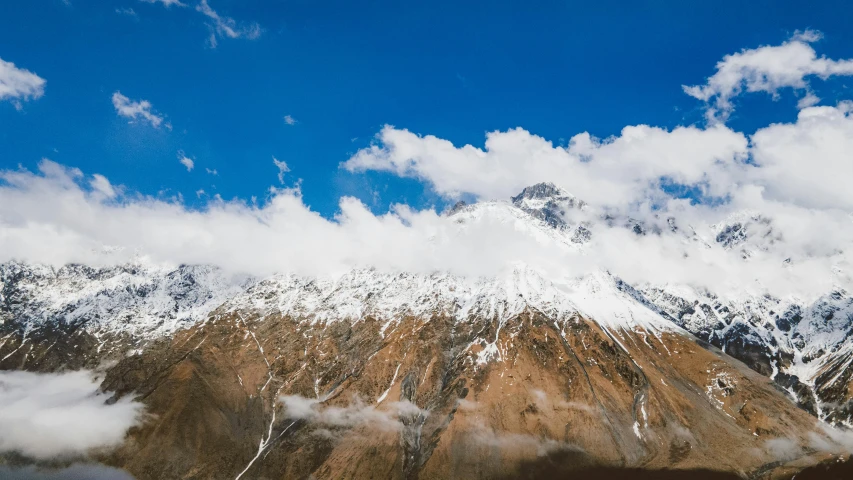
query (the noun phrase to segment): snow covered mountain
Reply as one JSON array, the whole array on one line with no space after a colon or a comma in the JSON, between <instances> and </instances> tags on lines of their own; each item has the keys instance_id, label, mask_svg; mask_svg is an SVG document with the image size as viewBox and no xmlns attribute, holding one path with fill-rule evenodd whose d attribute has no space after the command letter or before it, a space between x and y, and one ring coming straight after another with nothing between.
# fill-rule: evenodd
<instances>
[{"instance_id":1,"label":"snow covered mountain","mask_svg":"<svg viewBox=\"0 0 853 480\"><path fill-rule=\"evenodd\" d=\"M583 452L584 462L623 466L709 468L762 475L783 464L767 445L784 438L804 464L819 462L828 451L813 447L816 438L833 443L809 413L830 424L853 426L853 409L848 385L853 381L853 296L840 288L806 304L792 297L718 292L683 284L631 284L603 268L577 275L552 276L520 263L489 277L473 277L443 272L415 273L357 269L320 279L283 273L264 279L230 275L212 266L157 267L141 260L133 264L99 268L71 264L59 269L15 262L0 265L0 368L48 371L108 365L103 388L121 395L138 394L157 416L105 462L130 469L138 478L220 478L385 477L408 478L494 478L514 472L519 461L560 451ZM779 235L771 219L748 212L702 231L665 218L654 224L597 211L553 184L531 185L509 201L458 205L446 214L461 230L485 221L507 225L548 245L582 254L597 235L596 225L622 229L633 235L668 235L694 249L721 248L745 261L773 246ZM380 434L372 433L362 418L391 422ZM732 453L747 449L756 451L742 459ZM291 459L297 450L305 461Z\"/></svg>"}]
</instances>

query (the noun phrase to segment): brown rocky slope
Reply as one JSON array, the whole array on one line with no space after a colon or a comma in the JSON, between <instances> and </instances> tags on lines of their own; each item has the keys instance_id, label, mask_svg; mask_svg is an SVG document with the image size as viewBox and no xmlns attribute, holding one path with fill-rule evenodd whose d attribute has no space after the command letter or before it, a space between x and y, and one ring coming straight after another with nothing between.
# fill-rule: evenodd
<instances>
[{"instance_id":1,"label":"brown rocky slope","mask_svg":"<svg viewBox=\"0 0 853 480\"><path fill-rule=\"evenodd\" d=\"M140 479L191 478L504 478L524 475L523 466L544 459L561 459L561 468L615 467L705 469L734 473L743 477L769 477L792 462L808 466L829 456L815 448L817 438L827 439L813 417L798 409L765 378L680 331L614 330L579 315L557 321L532 308L504 322L482 318L462 323L443 316L404 318L383 330L384 320L368 317L355 322L306 322L288 316L224 309L213 314L208 322L149 345L140 353L127 356L107 369L102 388L119 396L133 395L145 403L149 416L142 425L131 430L123 447L101 460L126 469ZM22 352L37 358L43 342L33 350L21 349L4 360L3 368L20 365ZM13 344L0 351L5 356Z\"/></svg>"}]
</instances>

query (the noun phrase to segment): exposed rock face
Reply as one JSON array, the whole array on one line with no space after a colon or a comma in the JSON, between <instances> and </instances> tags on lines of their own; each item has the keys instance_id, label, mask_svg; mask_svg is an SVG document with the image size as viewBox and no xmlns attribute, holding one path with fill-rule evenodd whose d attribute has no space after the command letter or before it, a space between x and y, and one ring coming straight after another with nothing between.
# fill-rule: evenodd
<instances>
[{"instance_id":1,"label":"exposed rock face","mask_svg":"<svg viewBox=\"0 0 853 480\"><path fill-rule=\"evenodd\" d=\"M853 344L849 341L853 331L853 296L844 291L836 291L823 296L810 304L803 304L794 299L785 300L767 296L727 300L708 293L685 288L660 288L651 287L642 289L646 299L691 333L721 349L726 353L744 362L756 371L773 379L802 407L830 423L851 426L853 422L850 385L853 380Z\"/></svg>"},{"instance_id":2,"label":"exposed rock face","mask_svg":"<svg viewBox=\"0 0 853 480\"><path fill-rule=\"evenodd\" d=\"M513 205L554 228L563 229L569 228L570 224L566 219L567 211L574 209L582 209L587 205L575 197L551 183L541 183L526 188L518 195L512 198Z\"/></svg>"},{"instance_id":3,"label":"exposed rock face","mask_svg":"<svg viewBox=\"0 0 853 480\"><path fill-rule=\"evenodd\" d=\"M779 478L827 458L813 446L834 444L813 415L838 423L848 422L853 347L847 339L853 327L853 301L846 292L834 292L809 306L773 298L727 299L686 287L630 285L604 272L557 284L521 267L499 278L471 279L445 274L422 275L356 270L333 280L282 275L262 280L228 277L212 267L183 266L173 270L137 265L103 269L70 266L60 270L16 263L0 265L0 368L45 371L100 367L105 371L102 389L142 400L151 416L131 431L119 450L99 456L104 463L126 469L140 479L301 478L533 478L545 459L561 473L593 468L705 469L761 478ZM448 213L461 223L488 214L571 245L581 245L593 234L571 214L585 211L585 204L551 184L541 184L526 189L511 202L461 206ZM701 246L691 228L671 223L663 230L618 220L639 235L679 234ZM722 241L749 252L750 237L735 241L741 228L723 235ZM786 455L780 459L777 442L785 442Z\"/></svg>"}]
</instances>

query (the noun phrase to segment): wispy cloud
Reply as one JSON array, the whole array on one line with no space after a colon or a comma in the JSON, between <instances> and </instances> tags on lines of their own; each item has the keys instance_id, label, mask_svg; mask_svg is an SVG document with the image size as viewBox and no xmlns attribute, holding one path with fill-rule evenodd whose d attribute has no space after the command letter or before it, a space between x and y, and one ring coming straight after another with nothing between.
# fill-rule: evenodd
<instances>
[{"instance_id":1,"label":"wispy cloud","mask_svg":"<svg viewBox=\"0 0 853 480\"><path fill-rule=\"evenodd\" d=\"M13 102L18 109L22 108L20 102L32 99L37 99L43 96L46 81L34 73L28 70L16 67L14 63L8 62L0 59L0 101L9 100Z\"/></svg>"},{"instance_id":2,"label":"wispy cloud","mask_svg":"<svg viewBox=\"0 0 853 480\"><path fill-rule=\"evenodd\" d=\"M115 9L115 12L120 15L131 17L137 20L138 16L138 15L136 11L132 8L128 7L121 7Z\"/></svg>"},{"instance_id":3,"label":"wispy cloud","mask_svg":"<svg viewBox=\"0 0 853 480\"><path fill-rule=\"evenodd\" d=\"M298 122L295 118L288 114L284 116L284 121L286 125L292 126L297 124Z\"/></svg>"},{"instance_id":4,"label":"wispy cloud","mask_svg":"<svg viewBox=\"0 0 853 480\"><path fill-rule=\"evenodd\" d=\"M19 453L27 457L44 460L53 458L84 455L92 449L117 446L124 440L125 432L139 421L143 406L126 398L112 404L105 403L109 395L98 392L98 386L90 372L82 371L57 374L41 374L19 371L0 371L0 451Z\"/></svg>"},{"instance_id":5,"label":"wispy cloud","mask_svg":"<svg viewBox=\"0 0 853 480\"><path fill-rule=\"evenodd\" d=\"M285 161L281 161L273 157L273 161L278 170L278 179L280 183L284 183L284 174L290 171L290 169Z\"/></svg>"},{"instance_id":6,"label":"wispy cloud","mask_svg":"<svg viewBox=\"0 0 853 480\"><path fill-rule=\"evenodd\" d=\"M215 48L218 44L218 39L223 37L235 39L240 38L244 38L252 40L257 39L262 33L262 29L258 23L240 23L230 17L225 16L218 13L208 4L207 0L201 0L196 7L196 11L200 12L210 20L209 26L211 29L211 33L208 39L208 44L211 48Z\"/></svg>"},{"instance_id":7,"label":"wispy cloud","mask_svg":"<svg viewBox=\"0 0 853 480\"><path fill-rule=\"evenodd\" d=\"M396 431L402 428L401 415L420 415L427 416L428 412L408 401L398 402L388 402L379 408L375 405L366 403L356 397L346 406L332 406L324 405L320 400L291 395L279 398L285 407L285 415L289 418L295 420L303 420L319 426L345 428L360 426L386 431Z\"/></svg>"},{"instance_id":8,"label":"wispy cloud","mask_svg":"<svg viewBox=\"0 0 853 480\"><path fill-rule=\"evenodd\" d=\"M163 5L167 8L173 6L184 7L187 5L178 0L140 0L141 2L146 3L152 4L159 3Z\"/></svg>"},{"instance_id":9,"label":"wispy cloud","mask_svg":"<svg viewBox=\"0 0 853 480\"><path fill-rule=\"evenodd\" d=\"M158 129L163 122L164 117L154 112L152 105L149 101L145 100L134 101L117 91L112 96L112 101L117 113L121 116L129 118L133 120L141 119L146 121ZM167 123L165 127L170 128Z\"/></svg>"}]
</instances>

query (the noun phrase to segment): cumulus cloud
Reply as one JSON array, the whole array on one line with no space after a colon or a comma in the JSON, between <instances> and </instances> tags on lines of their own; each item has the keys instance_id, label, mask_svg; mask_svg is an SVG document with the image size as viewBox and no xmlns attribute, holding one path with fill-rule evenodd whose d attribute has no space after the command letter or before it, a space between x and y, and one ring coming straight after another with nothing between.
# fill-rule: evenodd
<instances>
[{"instance_id":1,"label":"cumulus cloud","mask_svg":"<svg viewBox=\"0 0 853 480\"><path fill-rule=\"evenodd\" d=\"M744 135L721 126L704 129L693 127L679 127L671 131L643 125L625 127L620 136L601 140L584 133L574 136L567 147L555 146L545 139L520 128L487 134L484 150L468 144L458 148L450 142L430 135L422 136L386 125L377 136L377 144L360 150L342 166L354 173L369 170L389 171L400 176L417 178L430 183L438 194L453 198L465 193L472 194L482 199L506 198L527 186L546 180L552 181L588 202L605 205L620 205L659 195L662 178L705 189L709 195L720 195L729 186L736 171L743 168L743 160L747 151L747 140Z\"/></svg>"},{"instance_id":2,"label":"cumulus cloud","mask_svg":"<svg viewBox=\"0 0 853 480\"><path fill-rule=\"evenodd\" d=\"M192 171L194 167L194 161L186 155L183 151L179 151L177 157L180 163L186 168L188 172Z\"/></svg>"},{"instance_id":3,"label":"cumulus cloud","mask_svg":"<svg viewBox=\"0 0 853 480\"><path fill-rule=\"evenodd\" d=\"M108 395L98 392L98 384L94 381L91 373L84 371L55 374L41 374L19 371L0 371L0 451L18 453L27 457L42 460L60 457L74 457L84 455L93 450L114 447L123 442L126 430L136 424L142 412L142 405L125 398L109 406L106 402Z\"/></svg>"},{"instance_id":4,"label":"cumulus cloud","mask_svg":"<svg viewBox=\"0 0 853 480\"><path fill-rule=\"evenodd\" d=\"M709 121L724 121L734 109L732 99L744 92L764 92L776 96L781 88L791 88L803 94L798 106L804 108L816 104L819 100L811 90L809 82L811 76L825 80L832 76L853 76L853 59L832 60L822 56L818 57L811 44L821 39L822 33L812 30L797 33L781 45L775 46L763 46L752 49L745 49L738 53L727 55L716 66L716 71L704 85L684 86L684 90L688 95L708 103L709 107L707 114Z\"/></svg>"},{"instance_id":5,"label":"cumulus cloud","mask_svg":"<svg viewBox=\"0 0 853 480\"><path fill-rule=\"evenodd\" d=\"M284 121L286 125L292 126L298 123L296 119L290 115L285 115L284 117Z\"/></svg>"},{"instance_id":6,"label":"cumulus cloud","mask_svg":"<svg viewBox=\"0 0 853 480\"><path fill-rule=\"evenodd\" d=\"M164 118L153 111L152 105L149 101L145 100L134 101L117 91L112 96L112 103L118 115L135 120L141 119L150 123L153 127L158 128L163 122Z\"/></svg>"},{"instance_id":7,"label":"cumulus cloud","mask_svg":"<svg viewBox=\"0 0 853 480\"><path fill-rule=\"evenodd\" d=\"M260 25L256 23L248 23L250 24L239 23L232 18L221 15L211 8L207 0L201 0L195 10L207 17L210 21L209 25L211 33L208 39L208 44L211 48L215 48L218 44L218 38L224 37L233 39L244 38L251 40L259 38L262 33Z\"/></svg>"},{"instance_id":8,"label":"cumulus cloud","mask_svg":"<svg viewBox=\"0 0 853 480\"><path fill-rule=\"evenodd\" d=\"M46 81L31 71L17 67L14 63L8 62L0 58L0 101L9 100L15 103L16 107L20 109L20 102L32 99L37 99L43 96Z\"/></svg>"},{"instance_id":9,"label":"cumulus cloud","mask_svg":"<svg viewBox=\"0 0 853 480\"><path fill-rule=\"evenodd\" d=\"M850 155L853 149L853 102L841 102L837 107L810 107L800 111L796 122L774 124L757 131L751 138L752 147L751 153L758 168L750 170L750 179L765 188L765 195L771 198L809 208L840 208L853 212L853 191L850 187L850 181L853 177L853 162Z\"/></svg>"},{"instance_id":10,"label":"cumulus cloud","mask_svg":"<svg viewBox=\"0 0 853 480\"><path fill-rule=\"evenodd\" d=\"M428 412L407 401L385 403L381 409L374 405L365 403L356 396L349 405L342 407L324 405L321 400L289 395L280 397L280 401L284 404L287 417L293 420L303 420L318 426L337 428L349 428L360 426L386 431L396 431L402 428L401 416L407 416L428 415Z\"/></svg>"}]
</instances>

